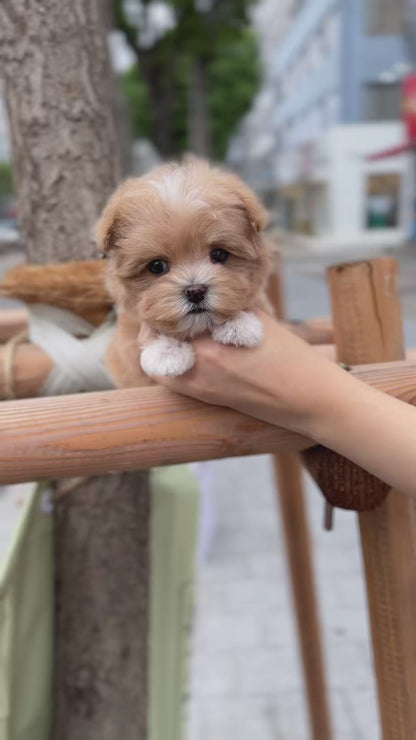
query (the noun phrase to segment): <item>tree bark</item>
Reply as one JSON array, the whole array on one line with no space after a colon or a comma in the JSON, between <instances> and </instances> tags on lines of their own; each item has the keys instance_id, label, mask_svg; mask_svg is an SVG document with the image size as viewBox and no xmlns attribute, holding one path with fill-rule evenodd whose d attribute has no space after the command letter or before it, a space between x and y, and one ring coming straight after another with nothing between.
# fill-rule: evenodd
<instances>
[{"instance_id":1,"label":"tree bark","mask_svg":"<svg viewBox=\"0 0 416 740\"><path fill-rule=\"evenodd\" d=\"M110 68L103 22L97 0L2 0L0 7L0 61L5 79L22 234L29 260L38 263L88 258L96 253L90 238L91 227L118 178L118 162L111 106ZM54 736L58 740L115 740L145 740L147 732L148 686L148 619L150 510L147 473L92 478L57 496L55 511L56 569L55 719Z\"/></svg>"},{"instance_id":2,"label":"tree bark","mask_svg":"<svg viewBox=\"0 0 416 740\"><path fill-rule=\"evenodd\" d=\"M158 61L156 52L149 50L142 50L137 58L140 71L148 87L153 116L153 133L154 141L160 155L166 158L176 155L174 129L174 111L175 97L174 74L176 61L175 54L171 53L167 62L163 63Z\"/></svg>"},{"instance_id":3,"label":"tree bark","mask_svg":"<svg viewBox=\"0 0 416 740\"><path fill-rule=\"evenodd\" d=\"M55 740L110 740L123 739L145 740L147 725L147 663L149 598L148 579L149 566L148 543L149 500L142 475L125 473L87 481L79 489L63 495L56 509L56 607L57 626Z\"/></svg>"},{"instance_id":4,"label":"tree bark","mask_svg":"<svg viewBox=\"0 0 416 740\"><path fill-rule=\"evenodd\" d=\"M111 78L111 96L117 143L117 148L120 166L120 171L123 178L126 177L132 173L133 157L133 132L131 118L126 98L117 78L113 75ZM113 0L102 0L100 7L105 29L109 33L116 28L114 8L114 4Z\"/></svg>"},{"instance_id":5,"label":"tree bark","mask_svg":"<svg viewBox=\"0 0 416 740\"><path fill-rule=\"evenodd\" d=\"M209 108L208 103L208 84L206 62L200 57L196 56L191 59L191 68L188 95L188 149L197 155L210 159L212 155L212 141Z\"/></svg>"},{"instance_id":6,"label":"tree bark","mask_svg":"<svg viewBox=\"0 0 416 740\"><path fill-rule=\"evenodd\" d=\"M90 234L93 223L118 179L118 160L114 122L111 113L111 90L108 54L98 0L80 0L57 2L53 0L2 0L0 7L0 58L6 85L6 100L11 132L15 183L18 196L19 217L28 257L32 262L65 261L70 256L92 257L97 254Z\"/></svg>"}]
</instances>

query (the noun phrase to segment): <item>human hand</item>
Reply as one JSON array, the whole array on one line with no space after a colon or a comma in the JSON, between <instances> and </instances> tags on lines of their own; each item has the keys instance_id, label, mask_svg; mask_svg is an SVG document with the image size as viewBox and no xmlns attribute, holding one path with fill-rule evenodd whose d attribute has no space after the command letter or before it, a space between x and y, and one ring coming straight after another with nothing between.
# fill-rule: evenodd
<instances>
[{"instance_id":1,"label":"human hand","mask_svg":"<svg viewBox=\"0 0 416 740\"><path fill-rule=\"evenodd\" d=\"M264 339L261 345L256 349L239 348L214 342L210 337L201 337L194 341L196 360L194 367L185 374L178 377L155 377L156 381L178 392L212 404L227 406L274 424L278 424L303 433L310 433L311 420L322 412L326 405L329 379L343 381L346 373L283 326L265 314L258 311L264 330ZM143 327L139 337L140 344L145 345L149 328Z\"/></svg>"},{"instance_id":2,"label":"human hand","mask_svg":"<svg viewBox=\"0 0 416 740\"><path fill-rule=\"evenodd\" d=\"M250 349L222 345L205 336L194 342L196 362L193 368L183 376L154 378L160 383L180 393L214 404L230 407L272 424L292 429L334 450L405 493L416 496L416 478L414 472L414 461L416 457L416 409L363 383L337 365L328 355L308 345L285 327L259 311L264 330L264 340L258 348ZM143 329L139 340L145 343L147 329Z\"/></svg>"}]
</instances>

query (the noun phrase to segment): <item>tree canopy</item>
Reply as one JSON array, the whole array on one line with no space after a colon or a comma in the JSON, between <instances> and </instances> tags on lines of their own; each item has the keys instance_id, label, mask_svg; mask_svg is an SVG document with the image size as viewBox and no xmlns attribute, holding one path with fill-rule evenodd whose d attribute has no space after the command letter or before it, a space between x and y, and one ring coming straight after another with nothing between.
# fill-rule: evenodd
<instances>
[{"instance_id":1,"label":"tree canopy","mask_svg":"<svg viewBox=\"0 0 416 740\"><path fill-rule=\"evenodd\" d=\"M212 151L202 152L221 159L225 154L229 137L241 117L249 108L260 82L260 66L256 36L250 27L248 13L253 0L160 0L114 0L116 24L122 31L137 60L133 68L123 76L123 85L129 101L135 133L152 139L163 155L175 155L192 145L192 127L207 126ZM199 65L197 78L193 73L195 62Z\"/></svg>"}]
</instances>

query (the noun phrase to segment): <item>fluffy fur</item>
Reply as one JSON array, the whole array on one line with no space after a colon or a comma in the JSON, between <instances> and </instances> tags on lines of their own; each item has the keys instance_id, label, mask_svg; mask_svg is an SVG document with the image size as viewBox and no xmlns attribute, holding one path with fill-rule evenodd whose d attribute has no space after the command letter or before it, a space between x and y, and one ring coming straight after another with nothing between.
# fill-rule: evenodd
<instances>
[{"instance_id":1,"label":"fluffy fur","mask_svg":"<svg viewBox=\"0 0 416 740\"><path fill-rule=\"evenodd\" d=\"M261 324L249 310L262 304L269 268L268 250L260 232L266 224L266 213L254 194L236 177L197 159L188 159L182 164L169 164L157 168L144 177L127 180L111 197L96 228L96 243L109 259L107 285L119 309L119 330L109 356L110 368L118 384L131 385L140 383L140 374L137 369L140 349L134 344L142 321L146 322L153 331L152 347L143 348L142 365L147 374L181 374L193 365L193 352L189 340L209 331L217 341L243 346L254 346L262 340ZM188 287L204 285L207 294L199 305L192 304L185 294ZM167 273L157 276L148 267L155 260L162 260L168 267ZM223 264L213 261L213 250L226 250L228 257Z\"/></svg>"}]
</instances>

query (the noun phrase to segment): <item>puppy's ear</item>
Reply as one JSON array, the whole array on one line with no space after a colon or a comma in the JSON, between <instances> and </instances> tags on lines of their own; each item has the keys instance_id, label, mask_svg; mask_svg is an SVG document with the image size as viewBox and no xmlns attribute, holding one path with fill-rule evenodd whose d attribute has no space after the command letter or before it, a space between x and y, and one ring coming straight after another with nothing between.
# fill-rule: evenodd
<instances>
[{"instance_id":1,"label":"puppy's ear","mask_svg":"<svg viewBox=\"0 0 416 740\"><path fill-rule=\"evenodd\" d=\"M269 219L268 213L257 197L251 189L240 181L239 184L238 194L246 209L252 224L256 231L259 232L265 228Z\"/></svg>"},{"instance_id":2,"label":"puppy's ear","mask_svg":"<svg viewBox=\"0 0 416 740\"><path fill-rule=\"evenodd\" d=\"M267 212L251 188L240 180L240 178L235 175L227 175L230 189L235 193L243 205L252 224L254 229L258 232L262 231L268 223L269 217Z\"/></svg>"},{"instance_id":3,"label":"puppy's ear","mask_svg":"<svg viewBox=\"0 0 416 740\"><path fill-rule=\"evenodd\" d=\"M121 216L117 207L112 198L111 197L94 229L94 239L101 252L103 257L107 257L112 250L117 246L117 241L120 234L121 226Z\"/></svg>"},{"instance_id":4,"label":"puppy's ear","mask_svg":"<svg viewBox=\"0 0 416 740\"><path fill-rule=\"evenodd\" d=\"M129 205L132 201L131 196L135 194L139 191L142 180L142 178L129 178L119 186L111 196L104 208L100 218L95 226L93 234L95 242L104 256L108 256L111 251L116 248L123 234L129 215Z\"/></svg>"}]
</instances>

